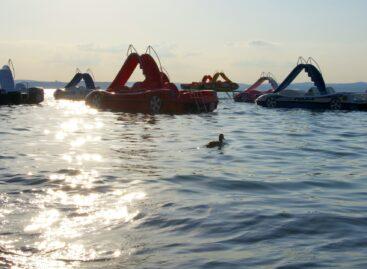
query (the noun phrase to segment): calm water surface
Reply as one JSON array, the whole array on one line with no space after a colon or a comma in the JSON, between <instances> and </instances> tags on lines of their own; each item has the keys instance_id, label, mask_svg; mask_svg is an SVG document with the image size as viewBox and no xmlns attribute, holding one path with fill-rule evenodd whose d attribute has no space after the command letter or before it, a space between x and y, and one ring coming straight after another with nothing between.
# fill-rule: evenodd
<instances>
[{"instance_id":1,"label":"calm water surface","mask_svg":"<svg viewBox=\"0 0 367 269\"><path fill-rule=\"evenodd\" d=\"M171 116L164 115L152 116L102 112L87 108L82 102L54 101L50 91L46 101L40 106L0 107L0 267L9 268L263 268L367 268L367 114L360 112L320 112L301 110L266 109L249 104L235 104L230 100L222 100L216 114ZM219 133L225 133L227 144L222 150L204 148L206 142L216 139Z\"/></svg>"}]
</instances>

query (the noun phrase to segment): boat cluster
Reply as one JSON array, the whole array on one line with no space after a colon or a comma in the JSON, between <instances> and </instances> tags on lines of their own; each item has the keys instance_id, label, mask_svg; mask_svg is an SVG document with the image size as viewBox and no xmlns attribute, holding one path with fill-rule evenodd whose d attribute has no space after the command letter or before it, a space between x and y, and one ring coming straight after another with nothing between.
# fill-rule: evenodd
<instances>
[{"instance_id":1,"label":"boat cluster","mask_svg":"<svg viewBox=\"0 0 367 269\"><path fill-rule=\"evenodd\" d=\"M127 53L127 58L113 81L105 91L96 87L93 74L89 70L84 74L78 69L71 81L62 89L57 89L54 94L55 99L65 99L79 101L85 101L87 105L98 109L124 112L157 114L161 113L176 114L211 112L217 108L218 104L217 92L233 93L234 102L242 102L255 103L261 106L271 108L281 107L288 108L300 108L346 110L367 110L367 93L337 92L332 87L327 87L317 63L311 58L307 59L299 58L296 66L285 79L282 83L278 84L271 73L262 73L260 77L253 85L246 89L238 92L239 85L231 81L223 72L204 76L200 82L181 84L182 91L171 81L167 73L163 67L156 51L150 45L143 54L139 54L131 44ZM26 83L15 83L14 77L15 71L12 63L9 59L9 63L0 70L0 105L33 104L40 104L44 99L44 92L42 88L34 87L28 87ZM293 90L288 88L302 71L306 72L315 86L306 91ZM143 72L145 79L130 86L126 85L138 65ZM265 82L269 82L271 89L264 91L260 90L260 86ZM85 86L80 85L80 81L84 81Z\"/></svg>"}]
</instances>

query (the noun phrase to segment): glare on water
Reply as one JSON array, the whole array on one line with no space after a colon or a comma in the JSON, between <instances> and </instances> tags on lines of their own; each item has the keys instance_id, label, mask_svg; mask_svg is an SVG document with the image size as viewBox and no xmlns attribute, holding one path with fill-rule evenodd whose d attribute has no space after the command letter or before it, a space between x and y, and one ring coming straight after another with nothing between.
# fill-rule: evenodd
<instances>
[{"instance_id":1,"label":"glare on water","mask_svg":"<svg viewBox=\"0 0 367 269\"><path fill-rule=\"evenodd\" d=\"M4 250L4 258L8 261L7 265L17 268L66 268L82 261L116 258L123 254L127 255L133 251L132 249L121 249L117 244L115 248L101 245L96 242L83 243L84 239L87 235L100 236L112 227L126 223L131 223L140 212L136 202L145 199L146 193L141 189L128 190L130 189L96 191L101 180L98 170L93 168L95 163L105 163L108 169L108 156L104 156L99 152L94 152L91 143L99 143L102 138L104 124L99 116L98 112L85 106L84 102L55 101L49 96L46 104L55 110L59 115L45 115L46 118L50 116L55 119L43 131L43 135L51 148L56 147L56 154L48 157L50 163L57 162L60 169L47 174L48 185L37 191L28 201L29 205L24 211L26 219L20 221L19 225L23 226L24 235L12 241L4 239L0 239L0 245ZM0 217L5 221L16 209L2 208L0 212ZM23 245L22 240L28 243L19 249L18 244ZM32 176L35 172L29 171L27 175ZM102 130L97 136L96 130Z\"/></svg>"},{"instance_id":2,"label":"glare on water","mask_svg":"<svg viewBox=\"0 0 367 269\"><path fill-rule=\"evenodd\" d=\"M365 239L363 235L367 228L366 217L366 137L367 123L364 112L327 112L299 110L267 109L250 104L240 104L221 99L218 112L196 115L153 115L101 112L85 106L83 102L55 101L51 91L47 91L46 102L39 106L0 107L1 133L0 172L0 267L39 269L44 268L297 268L331 267L336 268L365 268ZM206 143L217 138L219 133L224 133L227 144L221 149L206 149Z\"/></svg>"}]
</instances>

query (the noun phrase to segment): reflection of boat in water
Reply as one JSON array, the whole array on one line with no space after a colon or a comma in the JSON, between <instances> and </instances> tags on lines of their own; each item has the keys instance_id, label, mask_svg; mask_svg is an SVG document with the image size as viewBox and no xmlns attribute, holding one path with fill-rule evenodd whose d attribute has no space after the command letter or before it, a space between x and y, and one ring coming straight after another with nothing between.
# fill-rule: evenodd
<instances>
[{"instance_id":1,"label":"reflection of boat in water","mask_svg":"<svg viewBox=\"0 0 367 269\"><path fill-rule=\"evenodd\" d=\"M215 73L213 77L209 75L206 75L203 77L201 82L193 82L189 84L181 84L181 88L185 90L212 90L218 92L233 92L233 91L238 89L239 85L238 84L233 82L222 72L217 72L219 73ZM221 81L220 79L221 78L225 81Z\"/></svg>"},{"instance_id":2,"label":"reflection of boat in water","mask_svg":"<svg viewBox=\"0 0 367 269\"><path fill-rule=\"evenodd\" d=\"M251 86L244 91L236 94L234 97L234 101L237 102L243 102L254 103L257 98L264 94L271 93L279 86L271 73L262 73L259 79ZM265 81L269 82L272 88L266 91L262 91L258 89Z\"/></svg>"},{"instance_id":3,"label":"reflection of boat in water","mask_svg":"<svg viewBox=\"0 0 367 269\"><path fill-rule=\"evenodd\" d=\"M302 58L300 58L297 65L282 83L278 87L273 93L262 95L255 101L258 105L271 108L277 107L292 108L328 109L337 110L367 110L367 93L336 92L332 87L326 87L323 77L317 64L311 57L306 61ZM303 70L308 74L315 86L305 92L296 90L286 89Z\"/></svg>"},{"instance_id":4,"label":"reflection of boat in water","mask_svg":"<svg viewBox=\"0 0 367 269\"><path fill-rule=\"evenodd\" d=\"M82 73L77 69L76 73L70 82L66 85L64 89L57 89L54 94L55 99L81 100L84 100L87 95L94 90L99 89L99 88L95 86L95 83L91 72ZM84 81L85 85L79 85L81 81Z\"/></svg>"},{"instance_id":5,"label":"reflection of boat in water","mask_svg":"<svg viewBox=\"0 0 367 269\"><path fill-rule=\"evenodd\" d=\"M160 64L159 59L153 48L149 46L145 54L139 55L131 45L128 50L128 57L114 80L106 91L92 91L86 98L86 103L91 106L99 109L135 113L143 113L158 114L158 113L177 114L211 112L217 108L218 100L216 93L212 91L200 91L194 92L178 90L175 84L171 83L167 75L163 70L161 64L159 67L150 52L154 52L157 57ZM125 85L138 65L143 71L145 77L144 81L135 83L131 88Z\"/></svg>"},{"instance_id":6,"label":"reflection of boat in water","mask_svg":"<svg viewBox=\"0 0 367 269\"><path fill-rule=\"evenodd\" d=\"M34 87L29 88L23 83L15 83L14 78L14 70L13 65L11 60L9 60L8 65L3 66L0 70L0 105L7 105L30 104L37 104L41 103L44 99L44 92L42 88ZM12 67L13 71L9 68Z\"/></svg>"}]
</instances>

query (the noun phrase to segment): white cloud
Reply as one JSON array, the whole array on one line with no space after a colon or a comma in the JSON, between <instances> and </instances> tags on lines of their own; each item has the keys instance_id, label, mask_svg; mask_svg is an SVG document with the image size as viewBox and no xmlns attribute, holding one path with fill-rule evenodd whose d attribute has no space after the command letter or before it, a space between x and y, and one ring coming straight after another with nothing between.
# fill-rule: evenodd
<instances>
[{"instance_id":1,"label":"white cloud","mask_svg":"<svg viewBox=\"0 0 367 269\"><path fill-rule=\"evenodd\" d=\"M152 47L155 49L158 55L159 56L165 58L170 58L178 56L177 51L178 45L174 43L168 43L164 44L154 45Z\"/></svg>"},{"instance_id":2,"label":"white cloud","mask_svg":"<svg viewBox=\"0 0 367 269\"><path fill-rule=\"evenodd\" d=\"M128 45L127 44L115 45L104 45L92 43L83 43L85 44L80 44L76 46L78 50L85 52L102 53L109 53L116 54L114 53L120 54L125 52L128 47Z\"/></svg>"},{"instance_id":3,"label":"white cloud","mask_svg":"<svg viewBox=\"0 0 367 269\"><path fill-rule=\"evenodd\" d=\"M249 42L248 41L248 45L251 47L262 48L273 48L278 46L279 44L274 42L262 40L253 40Z\"/></svg>"},{"instance_id":4,"label":"white cloud","mask_svg":"<svg viewBox=\"0 0 367 269\"><path fill-rule=\"evenodd\" d=\"M227 47L236 48L274 48L279 46L279 43L274 42L270 41L262 40L252 40L248 41L241 41L231 42L226 44Z\"/></svg>"}]
</instances>

